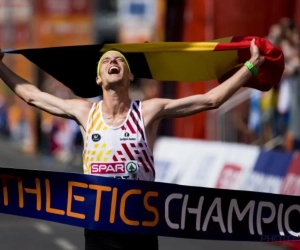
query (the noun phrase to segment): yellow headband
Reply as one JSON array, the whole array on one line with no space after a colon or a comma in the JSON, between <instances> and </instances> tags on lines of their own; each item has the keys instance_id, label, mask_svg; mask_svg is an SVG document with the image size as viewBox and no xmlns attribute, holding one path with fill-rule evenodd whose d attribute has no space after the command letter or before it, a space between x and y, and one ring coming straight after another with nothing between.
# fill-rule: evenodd
<instances>
[{"instance_id":1,"label":"yellow headband","mask_svg":"<svg viewBox=\"0 0 300 250\"><path fill-rule=\"evenodd\" d=\"M130 69L129 64L127 60L123 54L118 51L112 50L108 50L110 51L105 52L101 57L98 63L97 70L97 76L100 75L100 66L102 61L104 57L107 53L112 51L118 53L124 60L126 65L127 65L129 72L131 72Z\"/></svg>"}]
</instances>

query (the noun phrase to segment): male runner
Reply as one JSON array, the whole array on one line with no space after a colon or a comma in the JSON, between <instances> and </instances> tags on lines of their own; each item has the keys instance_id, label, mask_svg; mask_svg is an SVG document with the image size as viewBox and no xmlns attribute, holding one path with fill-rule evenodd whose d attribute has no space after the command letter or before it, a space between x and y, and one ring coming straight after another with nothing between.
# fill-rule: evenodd
<instances>
[{"instance_id":1,"label":"male runner","mask_svg":"<svg viewBox=\"0 0 300 250\"><path fill-rule=\"evenodd\" d=\"M99 61L96 82L103 91L103 101L94 104L83 99L64 100L41 91L36 87L12 72L2 61L4 55L0 50L0 77L12 90L18 96L30 105L41 109L53 115L75 120L80 127L84 141L83 164L84 173L89 174L110 177L151 181L155 181L155 173L152 155L155 135L160 121L164 118L173 118L189 116L204 111L218 108L243 86L252 76L251 71L245 65L229 79L207 93L195 95L175 100L169 99L157 98L144 101L134 101L129 99L129 86L134 77L126 59L122 54L116 51L110 51L104 54ZM158 238L154 236L123 235L99 231L85 230L85 250L122 249L134 249L153 250L158 249ZM250 63L257 68L265 61L253 39L250 50L251 54ZM81 86L84 88L84 81Z\"/></svg>"}]
</instances>

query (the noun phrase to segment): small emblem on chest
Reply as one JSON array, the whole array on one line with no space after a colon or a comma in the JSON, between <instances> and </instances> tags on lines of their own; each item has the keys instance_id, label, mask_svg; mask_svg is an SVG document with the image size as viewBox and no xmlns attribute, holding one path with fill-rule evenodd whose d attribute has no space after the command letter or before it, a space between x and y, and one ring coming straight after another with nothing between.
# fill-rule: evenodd
<instances>
[{"instance_id":1,"label":"small emblem on chest","mask_svg":"<svg viewBox=\"0 0 300 250\"><path fill-rule=\"evenodd\" d=\"M92 134L92 141L96 142L100 141L101 137L101 135L99 134Z\"/></svg>"},{"instance_id":2,"label":"small emblem on chest","mask_svg":"<svg viewBox=\"0 0 300 250\"><path fill-rule=\"evenodd\" d=\"M128 173L135 173L137 171L138 167L136 163L134 162L128 162L126 165L126 169Z\"/></svg>"},{"instance_id":3,"label":"small emblem on chest","mask_svg":"<svg viewBox=\"0 0 300 250\"><path fill-rule=\"evenodd\" d=\"M128 132L124 132L123 137L119 139L122 141L132 140L136 140L136 137L132 134L131 134Z\"/></svg>"}]
</instances>

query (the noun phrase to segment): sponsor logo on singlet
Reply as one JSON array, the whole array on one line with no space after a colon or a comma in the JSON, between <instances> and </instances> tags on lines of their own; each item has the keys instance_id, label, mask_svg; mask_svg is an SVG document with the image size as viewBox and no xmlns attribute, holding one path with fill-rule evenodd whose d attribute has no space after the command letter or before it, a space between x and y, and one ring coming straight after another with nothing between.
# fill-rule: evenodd
<instances>
[{"instance_id":1,"label":"sponsor logo on singlet","mask_svg":"<svg viewBox=\"0 0 300 250\"><path fill-rule=\"evenodd\" d=\"M136 140L136 138L133 134L132 136L129 132L124 132L123 137L119 139L121 140L119 141L125 141L132 140L130 141Z\"/></svg>"},{"instance_id":2,"label":"sponsor logo on singlet","mask_svg":"<svg viewBox=\"0 0 300 250\"><path fill-rule=\"evenodd\" d=\"M91 173L94 174L113 174L118 173L116 174L121 174L125 173L125 163L123 162L119 162L121 163L91 163Z\"/></svg>"},{"instance_id":3,"label":"sponsor logo on singlet","mask_svg":"<svg viewBox=\"0 0 300 250\"><path fill-rule=\"evenodd\" d=\"M138 167L137 166L135 162L128 162L126 165L126 169L128 173L135 173L136 172Z\"/></svg>"},{"instance_id":4,"label":"sponsor logo on singlet","mask_svg":"<svg viewBox=\"0 0 300 250\"><path fill-rule=\"evenodd\" d=\"M101 137L101 135L99 134L92 134L92 140L95 142L100 141Z\"/></svg>"},{"instance_id":5,"label":"sponsor logo on singlet","mask_svg":"<svg viewBox=\"0 0 300 250\"><path fill-rule=\"evenodd\" d=\"M137 175L138 167L137 163L134 161L129 161L127 162L109 162L111 163L103 162L95 162L91 163L91 174L93 175L97 175L105 177L109 177L123 179L137 179Z\"/></svg>"}]
</instances>

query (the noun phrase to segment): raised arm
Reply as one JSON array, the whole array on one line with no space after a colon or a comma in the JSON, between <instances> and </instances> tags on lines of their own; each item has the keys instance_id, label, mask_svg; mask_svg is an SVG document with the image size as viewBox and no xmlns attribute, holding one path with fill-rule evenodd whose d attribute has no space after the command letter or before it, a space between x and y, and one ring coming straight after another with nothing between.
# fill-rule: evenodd
<instances>
[{"instance_id":1,"label":"raised arm","mask_svg":"<svg viewBox=\"0 0 300 250\"><path fill-rule=\"evenodd\" d=\"M4 54L0 50L0 77L14 93L27 103L32 106L36 107L53 115L75 120L77 120L80 115L84 110L88 110L92 104L85 100L79 99L75 99L65 100L41 91L35 86L19 76L9 69L2 61Z\"/></svg>"},{"instance_id":2,"label":"raised arm","mask_svg":"<svg viewBox=\"0 0 300 250\"><path fill-rule=\"evenodd\" d=\"M151 120L166 118L176 118L188 116L201 112L206 110L215 109L219 107L231 97L251 78L252 74L250 70L244 66L230 78L221 84L210 91L204 94L200 94L178 99L162 99L158 98L147 101L144 102L145 109L150 111L146 113L152 114ZM255 44L254 39L251 43L251 58L249 61L257 68L263 63L264 59L260 54L258 48Z\"/></svg>"}]
</instances>

